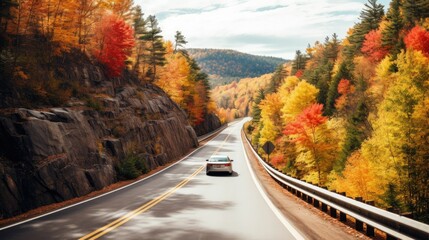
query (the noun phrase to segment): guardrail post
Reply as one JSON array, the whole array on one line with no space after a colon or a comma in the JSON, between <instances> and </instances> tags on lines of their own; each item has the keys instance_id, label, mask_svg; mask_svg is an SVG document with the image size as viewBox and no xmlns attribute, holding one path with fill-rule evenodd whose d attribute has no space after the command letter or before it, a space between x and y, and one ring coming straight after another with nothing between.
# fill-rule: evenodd
<instances>
[{"instance_id":1,"label":"guardrail post","mask_svg":"<svg viewBox=\"0 0 429 240\"><path fill-rule=\"evenodd\" d=\"M306 201L307 197L308 196L303 193L301 193L301 199L305 201Z\"/></svg>"},{"instance_id":2,"label":"guardrail post","mask_svg":"<svg viewBox=\"0 0 429 240\"><path fill-rule=\"evenodd\" d=\"M319 208L320 206L320 202L316 199L314 199L313 204L314 207Z\"/></svg>"},{"instance_id":3,"label":"guardrail post","mask_svg":"<svg viewBox=\"0 0 429 240\"><path fill-rule=\"evenodd\" d=\"M330 216L334 218L338 217L337 216L337 210L335 208L331 207L330 208Z\"/></svg>"},{"instance_id":4,"label":"guardrail post","mask_svg":"<svg viewBox=\"0 0 429 240\"><path fill-rule=\"evenodd\" d=\"M375 232L374 227L367 224L366 225L366 235L369 236L375 236ZM375 202L373 201L366 201L367 204L373 206L375 205Z\"/></svg>"},{"instance_id":5,"label":"guardrail post","mask_svg":"<svg viewBox=\"0 0 429 240\"><path fill-rule=\"evenodd\" d=\"M307 203L312 204L313 202L313 198L309 196L307 196Z\"/></svg>"},{"instance_id":6,"label":"guardrail post","mask_svg":"<svg viewBox=\"0 0 429 240\"><path fill-rule=\"evenodd\" d=\"M347 217L346 214L340 211L340 219L338 219L342 222L346 222L347 221ZM340 192L339 194L341 195L346 196L346 192Z\"/></svg>"},{"instance_id":7,"label":"guardrail post","mask_svg":"<svg viewBox=\"0 0 429 240\"><path fill-rule=\"evenodd\" d=\"M357 219L355 219L355 229L358 231L363 231L363 222ZM357 197L354 199L360 202L363 202L363 198L361 197Z\"/></svg>"},{"instance_id":8,"label":"guardrail post","mask_svg":"<svg viewBox=\"0 0 429 240\"><path fill-rule=\"evenodd\" d=\"M322 210L323 212L327 212L327 205L326 204L322 202Z\"/></svg>"},{"instance_id":9,"label":"guardrail post","mask_svg":"<svg viewBox=\"0 0 429 240\"><path fill-rule=\"evenodd\" d=\"M386 234L386 240L396 240L398 239L388 234Z\"/></svg>"}]
</instances>

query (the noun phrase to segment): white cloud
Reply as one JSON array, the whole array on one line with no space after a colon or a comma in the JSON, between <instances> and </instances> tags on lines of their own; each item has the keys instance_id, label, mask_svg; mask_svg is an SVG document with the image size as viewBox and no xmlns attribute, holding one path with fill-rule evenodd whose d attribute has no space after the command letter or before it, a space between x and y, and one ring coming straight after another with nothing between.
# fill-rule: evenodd
<instances>
[{"instance_id":1,"label":"white cloud","mask_svg":"<svg viewBox=\"0 0 429 240\"><path fill-rule=\"evenodd\" d=\"M359 13L364 6L365 0L355 0L351 1L341 0L221 0L204 1L200 0L169 0L135 0L136 4L141 5L144 13L148 15L156 15L165 39L173 39L176 30L182 31L189 43L186 47L226 48L254 54L277 56L288 58L293 58L296 49L305 49L308 43L312 44L317 40L321 41L328 35L336 33L343 38L348 30L358 19Z\"/></svg>"}]
</instances>

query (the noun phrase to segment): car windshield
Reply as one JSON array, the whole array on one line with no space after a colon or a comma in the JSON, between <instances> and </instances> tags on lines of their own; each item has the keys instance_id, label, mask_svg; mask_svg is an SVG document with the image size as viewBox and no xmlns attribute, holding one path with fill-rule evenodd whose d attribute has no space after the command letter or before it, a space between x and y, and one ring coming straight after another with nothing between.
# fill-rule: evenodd
<instances>
[{"instance_id":1,"label":"car windshield","mask_svg":"<svg viewBox=\"0 0 429 240\"><path fill-rule=\"evenodd\" d=\"M225 156L226 157L222 156L217 156L215 157L211 157L209 161L214 162L228 162L228 158Z\"/></svg>"}]
</instances>

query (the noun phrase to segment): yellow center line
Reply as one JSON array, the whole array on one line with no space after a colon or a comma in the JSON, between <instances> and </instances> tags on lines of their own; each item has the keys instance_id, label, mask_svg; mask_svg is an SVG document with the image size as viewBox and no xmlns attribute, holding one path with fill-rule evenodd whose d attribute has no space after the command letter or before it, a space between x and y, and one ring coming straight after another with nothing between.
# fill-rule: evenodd
<instances>
[{"instance_id":1,"label":"yellow center line","mask_svg":"<svg viewBox=\"0 0 429 240\"><path fill-rule=\"evenodd\" d=\"M231 133L229 133L222 143L216 150L212 155L216 155L218 152L223 146L231 135Z\"/></svg>"},{"instance_id":2,"label":"yellow center line","mask_svg":"<svg viewBox=\"0 0 429 240\"><path fill-rule=\"evenodd\" d=\"M185 185L193 178L204 169L205 165L203 165L195 171L192 175L186 178L174 187L163 194L145 204L138 208L132 211L112 222L80 238L79 240L96 239L117 228L130 220L136 216L148 210L160 202L167 198L172 194Z\"/></svg>"}]
</instances>

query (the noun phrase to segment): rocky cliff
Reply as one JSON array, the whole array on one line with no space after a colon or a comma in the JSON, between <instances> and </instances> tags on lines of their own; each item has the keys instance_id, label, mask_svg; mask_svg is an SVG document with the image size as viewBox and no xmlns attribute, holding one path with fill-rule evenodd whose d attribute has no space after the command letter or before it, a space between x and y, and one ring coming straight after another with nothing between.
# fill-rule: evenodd
<instances>
[{"instance_id":1,"label":"rocky cliff","mask_svg":"<svg viewBox=\"0 0 429 240\"><path fill-rule=\"evenodd\" d=\"M101 68L84 62L75 61L57 69L57 75L86 86L91 90L91 105L77 99L72 99L65 108L47 108L35 110L22 108L5 110L0 114L0 218L10 217L40 206L65 200L84 195L118 181L116 168L130 153L144 160L145 167L149 170L184 155L191 148L196 147L198 143L195 132L188 122L185 113L159 88L150 84L140 84L134 79L130 80L127 76L111 80L105 77Z\"/></svg>"},{"instance_id":2,"label":"rocky cliff","mask_svg":"<svg viewBox=\"0 0 429 240\"><path fill-rule=\"evenodd\" d=\"M215 114L211 113L210 113L205 116L204 121L200 124L194 127L195 133L196 131L197 136L201 136L203 135L214 131L221 127L221 123L219 119Z\"/></svg>"}]
</instances>

